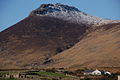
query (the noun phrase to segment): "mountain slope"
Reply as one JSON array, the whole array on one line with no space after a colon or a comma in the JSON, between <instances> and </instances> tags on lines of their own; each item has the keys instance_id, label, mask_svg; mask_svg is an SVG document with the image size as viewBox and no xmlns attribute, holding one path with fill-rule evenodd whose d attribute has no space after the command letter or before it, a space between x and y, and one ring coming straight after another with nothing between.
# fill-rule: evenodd
<instances>
[{"instance_id":1,"label":"mountain slope","mask_svg":"<svg viewBox=\"0 0 120 80\"><path fill-rule=\"evenodd\" d=\"M10 66L17 67L22 67L35 66L43 64L45 60L46 60L52 56L57 54L63 50L73 46L76 43L81 39L87 28L87 26L85 25L81 25L70 23L66 21L54 18L45 17L31 16L16 24L4 31L0 33L0 61L1 65L0 66L6 68L13 68Z\"/></svg>"},{"instance_id":2,"label":"mountain slope","mask_svg":"<svg viewBox=\"0 0 120 80\"><path fill-rule=\"evenodd\" d=\"M54 67L58 67L73 68L77 68L75 69L82 67L92 67L90 68L95 67L93 68L98 67L120 67L120 23L116 24L112 24L101 26L95 30L91 30L90 33L89 32L87 36L86 36L78 43L73 47L68 50L65 51L60 54L57 55L50 59L54 60L53 61L53 62L51 66Z\"/></svg>"},{"instance_id":3,"label":"mountain slope","mask_svg":"<svg viewBox=\"0 0 120 80\"><path fill-rule=\"evenodd\" d=\"M25 68L42 67L47 66L46 65L54 67L71 67L75 65L91 66L89 67L95 66L99 64L104 66L104 64L101 64L102 61L100 59L108 63L105 66L109 66L117 65L119 61L118 57L117 56L119 56L119 49L115 50L117 45L111 45L115 40L115 42L119 42L119 38L120 37L116 38L116 34L119 34L119 26L120 28L119 20L107 20L89 15L82 12L77 9L77 8L61 4L43 4L37 9L32 11L28 17L14 25L5 30L1 32L0 33L0 68L9 68L13 69L18 68ZM117 51L114 53L116 53L115 57L117 57L114 61L114 56L112 56L114 51ZM99 60L94 63L90 64L86 64L89 62L93 62L95 60ZM107 59L107 58L104 56L109 54L111 57ZM105 48L96 49L98 44L98 47L103 47ZM108 51L111 46L111 51ZM109 60L110 58L112 62L107 61ZM117 60L118 62L114 63L112 63ZM89 59L89 57L92 57L92 59ZM96 56L95 58L93 57L91 56Z\"/></svg>"}]
</instances>

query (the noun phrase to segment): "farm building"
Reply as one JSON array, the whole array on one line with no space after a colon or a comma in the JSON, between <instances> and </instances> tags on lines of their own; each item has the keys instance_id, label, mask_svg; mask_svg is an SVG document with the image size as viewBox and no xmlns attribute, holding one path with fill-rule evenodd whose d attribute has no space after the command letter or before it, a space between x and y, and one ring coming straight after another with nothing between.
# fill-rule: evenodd
<instances>
[{"instance_id":1,"label":"farm building","mask_svg":"<svg viewBox=\"0 0 120 80\"><path fill-rule=\"evenodd\" d=\"M110 72L106 72L101 70L96 70L98 69L94 70L86 70L82 73L85 75L111 75L111 73Z\"/></svg>"},{"instance_id":2,"label":"farm building","mask_svg":"<svg viewBox=\"0 0 120 80\"><path fill-rule=\"evenodd\" d=\"M102 75L102 72L96 69L96 70L92 72L92 75Z\"/></svg>"}]
</instances>

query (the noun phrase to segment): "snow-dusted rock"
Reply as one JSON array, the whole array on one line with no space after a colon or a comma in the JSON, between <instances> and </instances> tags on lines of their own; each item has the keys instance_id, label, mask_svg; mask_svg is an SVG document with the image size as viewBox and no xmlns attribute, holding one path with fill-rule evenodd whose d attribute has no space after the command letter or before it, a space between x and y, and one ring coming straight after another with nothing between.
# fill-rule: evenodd
<instances>
[{"instance_id":1,"label":"snow-dusted rock","mask_svg":"<svg viewBox=\"0 0 120 80\"><path fill-rule=\"evenodd\" d=\"M42 5L37 9L33 11L32 11L30 15L45 16L53 17L61 19L68 20L68 21L80 24L85 24L92 25L90 24L94 25L98 25L111 23L115 23L120 22L120 21L114 20L109 20L101 18L100 18L86 14L87 13L82 12L76 8L71 6L65 5L58 3L56 4L44 4Z\"/></svg>"}]
</instances>

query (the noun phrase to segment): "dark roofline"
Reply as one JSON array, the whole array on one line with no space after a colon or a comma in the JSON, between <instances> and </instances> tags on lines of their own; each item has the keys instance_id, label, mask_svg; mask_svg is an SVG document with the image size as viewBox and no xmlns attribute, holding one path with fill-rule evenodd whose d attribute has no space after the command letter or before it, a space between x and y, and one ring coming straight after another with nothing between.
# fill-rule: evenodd
<instances>
[{"instance_id":1,"label":"dark roofline","mask_svg":"<svg viewBox=\"0 0 120 80\"><path fill-rule=\"evenodd\" d=\"M86 73L89 73L95 71L93 70L86 70L82 72Z\"/></svg>"}]
</instances>

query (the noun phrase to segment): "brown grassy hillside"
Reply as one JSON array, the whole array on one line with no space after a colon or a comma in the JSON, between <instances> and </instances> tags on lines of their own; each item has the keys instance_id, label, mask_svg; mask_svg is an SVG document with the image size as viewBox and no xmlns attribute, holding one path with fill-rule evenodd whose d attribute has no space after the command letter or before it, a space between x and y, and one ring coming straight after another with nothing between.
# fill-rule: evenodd
<instances>
[{"instance_id":1,"label":"brown grassy hillside","mask_svg":"<svg viewBox=\"0 0 120 80\"><path fill-rule=\"evenodd\" d=\"M66 21L54 18L46 17L32 16L30 16L16 24L5 30L0 33L0 68L27 68L39 66L45 64L46 62L50 57L60 53L61 52L72 47L75 44L82 38L84 33L85 33L88 26L82 25L84 24L78 25L79 24L70 23Z\"/></svg>"},{"instance_id":2,"label":"brown grassy hillside","mask_svg":"<svg viewBox=\"0 0 120 80\"><path fill-rule=\"evenodd\" d=\"M28 17L16 24L1 32L0 33L0 68L10 69L21 68L51 67L57 67L55 68L61 67L70 68L91 67L120 67L120 23L113 23L100 26L81 24L70 23L70 22L63 20L51 17L36 16L34 15L35 16L30 16Z\"/></svg>"},{"instance_id":3,"label":"brown grassy hillside","mask_svg":"<svg viewBox=\"0 0 120 80\"><path fill-rule=\"evenodd\" d=\"M60 54L57 55L50 59L54 60L53 61L53 63L48 65L53 67L57 67L74 68L87 67L91 68L96 67L120 67L120 23L116 24L110 24L102 26L92 27L92 28L88 30L88 32L87 36L86 36L79 42L73 47L68 50L65 51Z\"/></svg>"}]
</instances>

